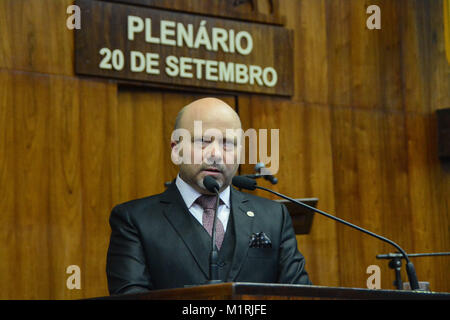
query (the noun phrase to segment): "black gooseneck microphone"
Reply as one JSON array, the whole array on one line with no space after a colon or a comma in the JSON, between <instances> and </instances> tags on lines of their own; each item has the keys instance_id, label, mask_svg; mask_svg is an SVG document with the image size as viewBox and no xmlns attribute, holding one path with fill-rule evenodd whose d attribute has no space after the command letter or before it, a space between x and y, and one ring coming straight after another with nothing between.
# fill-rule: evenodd
<instances>
[{"instance_id":1,"label":"black gooseneck microphone","mask_svg":"<svg viewBox=\"0 0 450 320\"><path fill-rule=\"evenodd\" d=\"M219 279L218 261L219 259L218 252L215 245L216 241L216 234L215 234L217 219L217 215L220 198L219 197L219 189L220 189L219 185L215 179L208 175L204 178L203 183L206 189L210 192L216 194L216 201L211 239L210 265L210 279L205 283L210 284L215 284L224 282Z\"/></svg>"},{"instance_id":2,"label":"black gooseneck microphone","mask_svg":"<svg viewBox=\"0 0 450 320\"><path fill-rule=\"evenodd\" d=\"M257 182L250 178L243 176L236 176L232 178L232 183L235 187L250 190L260 189L274 194L280 197L300 205L327 217L344 224L355 229L388 243L395 247L403 256L407 262L406 269L410 285L412 290L420 290L420 289L415 269L413 263L409 259L407 254L401 247L391 240L376 234L372 232L350 223L344 220L334 216L296 200L272 190L263 187L257 186Z\"/></svg>"}]
</instances>

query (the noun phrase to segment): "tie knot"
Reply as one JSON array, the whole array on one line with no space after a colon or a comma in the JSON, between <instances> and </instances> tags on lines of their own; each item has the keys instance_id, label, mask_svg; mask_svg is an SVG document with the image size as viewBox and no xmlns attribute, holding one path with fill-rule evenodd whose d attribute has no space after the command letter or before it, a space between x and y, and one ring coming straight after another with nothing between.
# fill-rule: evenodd
<instances>
[{"instance_id":1,"label":"tie knot","mask_svg":"<svg viewBox=\"0 0 450 320\"><path fill-rule=\"evenodd\" d=\"M213 210L215 209L216 197L217 196L211 195L203 195L199 197L198 197L195 202L201 206L204 210L209 210L207 209ZM223 204L223 202L221 198L219 204Z\"/></svg>"}]
</instances>

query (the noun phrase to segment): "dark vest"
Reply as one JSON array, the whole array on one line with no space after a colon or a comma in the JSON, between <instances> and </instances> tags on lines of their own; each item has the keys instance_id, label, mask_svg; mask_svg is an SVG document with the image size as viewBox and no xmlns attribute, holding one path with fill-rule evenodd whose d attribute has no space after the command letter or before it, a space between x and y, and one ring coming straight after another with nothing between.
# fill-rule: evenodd
<instances>
[{"instance_id":1,"label":"dark vest","mask_svg":"<svg viewBox=\"0 0 450 320\"><path fill-rule=\"evenodd\" d=\"M228 223L223 242L221 248L219 252L219 277L222 281L227 282L228 275L231 265L234 253L235 243L235 231L233 217L232 212L230 212ZM200 223L191 215L193 224L195 225L196 231L200 234L201 240L205 243L208 248L211 248L211 237ZM210 251L204 253L209 257ZM209 270L209 264L206 269Z\"/></svg>"}]
</instances>

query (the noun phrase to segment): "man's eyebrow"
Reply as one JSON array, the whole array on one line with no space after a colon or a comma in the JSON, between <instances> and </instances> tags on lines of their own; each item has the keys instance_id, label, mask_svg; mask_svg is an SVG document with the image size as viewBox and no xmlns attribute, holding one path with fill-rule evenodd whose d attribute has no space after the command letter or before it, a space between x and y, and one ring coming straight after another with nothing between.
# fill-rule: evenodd
<instances>
[{"instance_id":1,"label":"man's eyebrow","mask_svg":"<svg viewBox=\"0 0 450 320\"><path fill-rule=\"evenodd\" d=\"M206 135L197 136L193 135L195 136L191 136L191 141L198 140L206 140L206 139L210 140L214 140L216 138L213 136L204 136Z\"/></svg>"}]
</instances>

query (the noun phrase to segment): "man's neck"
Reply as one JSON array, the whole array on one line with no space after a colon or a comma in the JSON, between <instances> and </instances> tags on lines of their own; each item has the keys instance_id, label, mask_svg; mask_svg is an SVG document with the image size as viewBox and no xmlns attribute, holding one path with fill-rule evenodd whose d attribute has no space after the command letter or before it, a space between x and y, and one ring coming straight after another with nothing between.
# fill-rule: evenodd
<instances>
[{"instance_id":1,"label":"man's neck","mask_svg":"<svg viewBox=\"0 0 450 320\"><path fill-rule=\"evenodd\" d=\"M196 191L201 194L210 195L214 195L216 194L209 191L205 188L200 187L198 184L189 182L188 179L184 178L180 172L178 175L186 184L187 184ZM230 185L222 185L219 190L219 193L221 193Z\"/></svg>"},{"instance_id":2,"label":"man's neck","mask_svg":"<svg viewBox=\"0 0 450 320\"><path fill-rule=\"evenodd\" d=\"M178 174L176 183L179 190L180 190L180 188L187 191L187 193L183 192L182 193L184 194L183 198L187 195L188 198L192 200L191 197L195 197L194 193L196 193L200 195L202 194L211 195L216 195L213 193L211 193L206 190L199 190L195 188L190 184L183 179L180 174ZM220 197L224 202L228 207L230 204L230 193L231 191L229 186L228 186L224 189L219 191ZM191 191L187 190L185 189L191 189Z\"/></svg>"}]
</instances>

